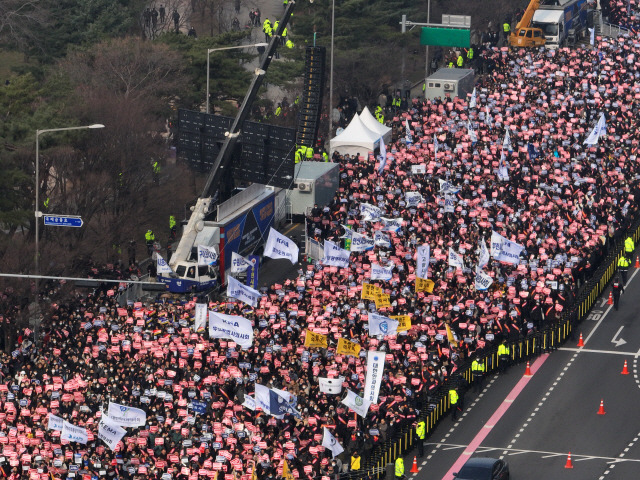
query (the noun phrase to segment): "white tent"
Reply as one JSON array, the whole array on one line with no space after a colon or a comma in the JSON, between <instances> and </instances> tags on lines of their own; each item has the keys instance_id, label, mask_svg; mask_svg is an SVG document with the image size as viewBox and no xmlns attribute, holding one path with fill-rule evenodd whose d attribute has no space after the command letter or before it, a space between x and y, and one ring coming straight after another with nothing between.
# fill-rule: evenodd
<instances>
[{"instance_id":1,"label":"white tent","mask_svg":"<svg viewBox=\"0 0 640 480\"><path fill-rule=\"evenodd\" d=\"M330 149L332 154L335 150L343 155L347 154L352 155L359 153L365 155L379 147L380 135L376 132L372 131L366 127L358 115L355 115L349 125L338 135L330 140Z\"/></svg>"},{"instance_id":2,"label":"white tent","mask_svg":"<svg viewBox=\"0 0 640 480\"><path fill-rule=\"evenodd\" d=\"M378 122L366 106L361 113L360 118L366 127L371 130L379 134L384 139L385 143L389 143L391 141L392 129Z\"/></svg>"}]
</instances>

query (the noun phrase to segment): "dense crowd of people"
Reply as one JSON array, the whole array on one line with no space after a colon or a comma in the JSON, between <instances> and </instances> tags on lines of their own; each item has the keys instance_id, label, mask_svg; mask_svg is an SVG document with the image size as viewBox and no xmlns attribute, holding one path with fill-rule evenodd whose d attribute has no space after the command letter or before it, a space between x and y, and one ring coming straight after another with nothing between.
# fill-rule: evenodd
<instances>
[{"instance_id":1,"label":"dense crowd of people","mask_svg":"<svg viewBox=\"0 0 640 480\"><path fill-rule=\"evenodd\" d=\"M269 288L255 309L233 299L209 304L211 310L245 317L255 323L253 347L244 350L231 341L213 340L194 327L195 301L116 304L117 291L104 288L51 305L37 342L31 329L24 329L11 355L3 355L0 376L0 434L2 471L8 478L67 478L72 472L84 479L105 478L194 480L203 476L227 480L281 477L285 459L295 478L326 478L348 467L322 447L323 427L329 427L349 456L365 458L397 428L414 423L428 395L452 375L459 364L492 342L531 334L558 318L572 301L578 287L638 213L638 111L640 107L640 44L632 37L598 40L595 49L546 51L491 49L485 54L496 67L477 87L476 107L469 107L469 98L418 102L391 119L395 132L384 163L372 156L333 156L341 165L341 186L330 205L313 210L309 232L319 240L345 241L346 225L365 236L383 239L369 252L352 252L348 269L312 263L297 278ZM386 362L379 401L364 419L342 405L341 396L320 393L317 377L344 377L343 386L361 395L366 373L366 350L384 350ZM128 432L114 452L97 439L96 428L110 401L146 410L146 426ZM390 306L378 310L383 315L410 315L412 327L396 336L369 337L367 315L375 310L374 302L360 298L363 283L377 283L389 297ZM493 231L525 247L518 266L490 260L483 270L494 280L488 291L477 290L474 283L480 243L489 242ZM257 383L291 392L301 415L278 419L242 405ZM430 278L434 283L432 292L415 292L416 247L427 244L431 246ZM60 441L60 431L47 429L50 413L89 430L88 444ZM360 208L362 202L381 208L385 218L402 219L398 231L384 229L381 220L365 221ZM341 336L363 346L359 356L337 355L335 346ZM603 112L608 132L594 145L582 145ZM329 349L304 347L306 329L328 336ZM391 281L370 280L372 263L394 266ZM452 211L446 211L438 178L455 187ZM464 268L449 266L447 252L451 248L464 258ZM193 400L207 403L205 414L194 412ZM459 342L447 340L447 325ZM422 166L425 173L413 173L412 166ZM511 147L503 139L508 128ZM507 167L508 179L497 172Z\"/></svg>"}]
</instances>

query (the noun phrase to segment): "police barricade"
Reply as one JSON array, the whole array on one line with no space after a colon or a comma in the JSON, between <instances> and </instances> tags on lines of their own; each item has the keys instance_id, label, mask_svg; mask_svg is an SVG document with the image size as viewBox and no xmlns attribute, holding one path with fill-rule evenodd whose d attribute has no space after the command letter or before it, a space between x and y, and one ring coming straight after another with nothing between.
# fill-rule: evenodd
<instances>
[{"instance_id":1,"label":"police barricade","mask_svg":"<svg viewBox=\"0 0 640 480\"><path fill-rule=\"evenodd\" d=\"M579 291L573 303L567 307L561 318L552 325L531 335L507 343L512 363L520 363L539 355L556 349L573 335L575 326L585 319L596 301L616 273L617 263L624 252L623 241L610 250L592 276ZM366 461L363 476L379 479L385 476L385 467L413 448L415 429L412 423L403 426L393 432L389 432L390 436L385 443L374 450L371 458ZM427 438L431 434L441 419L450 412L449 389L454 385L448 380L429 396L427 402L421 405L419 420L425 420ZM482 353L480 361L485 366L484 375L491 373L498 368L497 345ZM470 384L472 379L471 362L467 361L456 370L456 374L463 378ZM635 245L640 238L640 219L633 224L626 235L632 235Z\"/></svg>"}]
</instances>

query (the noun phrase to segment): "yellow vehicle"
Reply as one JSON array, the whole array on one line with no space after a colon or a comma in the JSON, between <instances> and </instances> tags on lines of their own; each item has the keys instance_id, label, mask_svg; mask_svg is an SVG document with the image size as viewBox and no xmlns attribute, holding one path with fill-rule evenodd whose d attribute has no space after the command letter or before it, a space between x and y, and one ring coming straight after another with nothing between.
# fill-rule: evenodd
<instances>
[{"instance_id":1,"label":"yellow vehicle","mask_svg":"<svg viewBox=\"0 0 640 480\"><path fill-rule=\"evenodd\" d=\"M512 47L537 47L545 45L546 42L543 31L539 28L535 28L531 27L534 14L540 5L540 0L531 0L521 19L514 30L509 37L509 45Z\"/></svg>"}]
</instances>

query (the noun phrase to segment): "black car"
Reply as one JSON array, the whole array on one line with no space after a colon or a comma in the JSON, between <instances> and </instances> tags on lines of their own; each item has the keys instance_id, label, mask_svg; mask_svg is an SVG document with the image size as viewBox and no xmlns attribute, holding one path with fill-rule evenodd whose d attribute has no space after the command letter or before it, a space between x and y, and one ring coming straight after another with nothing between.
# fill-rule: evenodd
<instances>
[{"instance_id":1,"label":"black car","mask_svg":"<svg viewBox=\"0 0 640 480\"><path fill-rule=\"evenodd\" d=\"M458 473L454 473L453 476L458 480L509 480L509 468L507 463L503 460L492 458L483 458L478 457L469 459Z\"/></svg>"}]
</instances>

